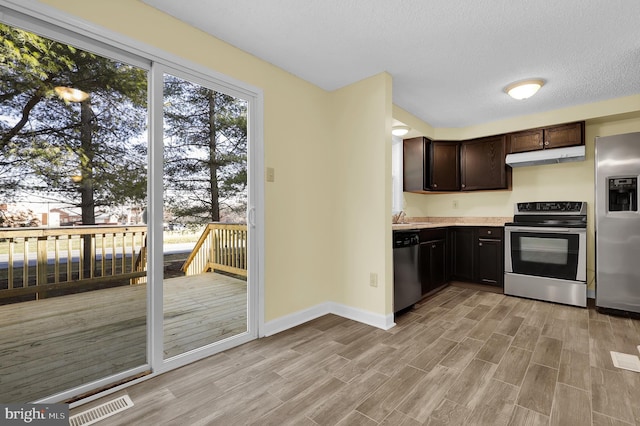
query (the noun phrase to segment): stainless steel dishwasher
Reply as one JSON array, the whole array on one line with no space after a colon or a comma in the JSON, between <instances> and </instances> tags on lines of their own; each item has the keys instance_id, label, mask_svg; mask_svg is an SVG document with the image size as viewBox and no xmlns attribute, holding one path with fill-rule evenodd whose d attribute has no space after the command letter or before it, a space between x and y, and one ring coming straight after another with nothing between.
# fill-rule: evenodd
<instances>
[{"instance_id":1,"label":"stainless steel dishwasher","mask_svg":"<svg viewBox=\"0 0 640 426\"><path fill-rule=\"evenodd\" d=\"M411 306L420 300L422 294L419 267L419 231L393 231L393 257L394 279L394 314Z\"/></svg>"}]
</instances>

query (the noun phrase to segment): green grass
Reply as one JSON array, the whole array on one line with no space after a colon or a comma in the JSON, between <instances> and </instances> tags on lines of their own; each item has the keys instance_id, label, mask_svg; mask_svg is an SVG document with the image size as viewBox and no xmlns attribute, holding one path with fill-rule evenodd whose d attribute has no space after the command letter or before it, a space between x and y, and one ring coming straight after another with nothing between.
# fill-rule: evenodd
<instances>
[{"instance_id":1,"label":"green grass","mask_svg":"<svg viewBox=\"0 0 640 426\"><path fill-rule=\"evenodd\" d=\"M163 236L163 244L172 244L193 242L194 243L198 240L202 232L202 231L195 232L187 231L164 231Z\"/></svg>"}]
</instances>

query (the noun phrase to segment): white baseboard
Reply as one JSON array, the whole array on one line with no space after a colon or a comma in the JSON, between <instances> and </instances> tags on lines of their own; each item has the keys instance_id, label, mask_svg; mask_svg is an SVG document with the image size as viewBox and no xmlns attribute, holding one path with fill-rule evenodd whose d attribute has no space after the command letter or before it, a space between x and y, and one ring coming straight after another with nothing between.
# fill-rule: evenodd
<instances>
[{"instance_id":1,"label":"white baseboard","mask_svg":"<svg viewBox=\"0 0 640 426\"><path fill-rule=\"evenodd\" d=\"M307 309L290 314L265 323L260 337L269 336L284 331L327 314L333 314L379 328L385 330L387 330L395 326L393 313L385 316L334 302L325 302Z\"/></svg>"},{"instance_id":2,"label":"white baseboard","mask_svg":"<svg viewBox=\"0 0 640 426\"><path fill-rule=\"evenodd\" d=\"M294 327L322 316L331 313L330 308L331 310L330 302L325 302L310 308L287 315L265 323L260 337L270 336Z\"/></svg>"},{"instance_id":3,"label":"white baseboard","mask_svg":"<svg viewBox=\"0 0 640 426\"><path fill-rule=\"evenodd\" d=\"M395 326L393 314L385 315L387 316L374 313L357 308L351 307L346 305L333 302L329 302L331 306L331 313L356 321L376 327L385 330L387 330Z\"/></svg>"}]
</instances>

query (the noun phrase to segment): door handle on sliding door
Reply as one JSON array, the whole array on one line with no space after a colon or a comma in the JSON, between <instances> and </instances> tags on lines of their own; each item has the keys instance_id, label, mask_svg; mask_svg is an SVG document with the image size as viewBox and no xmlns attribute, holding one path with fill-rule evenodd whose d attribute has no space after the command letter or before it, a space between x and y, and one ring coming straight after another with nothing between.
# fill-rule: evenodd
<instances>
[{"instance_id":1,"label":"door handle on sliding door","mask_svg":"<svg viewBox=\"0 0 640 426\"><path fill-rule=\"evenodd\" d=\"M251 227L255 228L255 207L251 207L248 211L248 223Z\"/></svg>"}]
</instances>

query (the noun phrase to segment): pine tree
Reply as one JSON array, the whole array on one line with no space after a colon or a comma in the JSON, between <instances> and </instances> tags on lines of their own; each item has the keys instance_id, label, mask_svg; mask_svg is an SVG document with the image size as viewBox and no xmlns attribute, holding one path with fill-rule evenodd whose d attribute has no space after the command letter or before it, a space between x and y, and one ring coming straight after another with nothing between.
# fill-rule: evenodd
<instances>
[{"instance_id":1,"label":"pine tree","mask_svg":"<svg viewBox=\"0 0 640 426\"><path fill-rule=\"evenodd\" d=\"M247 169L247 102L167 74L165 79L165 109L164 113L165 133L165 204L174 217L193 222L231 220L243 220L246 207Z\"/></svg>"},{"instance_id":2,"label":"pine tree","mask_svg":"<svg viewBox=\"0 0 640 426\"><path fill-rule=\"evenodd\" d=\"M53 201L64 202L81 208L83 224L95 224L96 209L126 202L142 203L146 195L146 106L147 80L146 71L21 30L0 24L0 155L0 195L18 199L20 194L35 194ZM81 102L70 102L61 98L58 92L59 88L79 89L90 96Z\"/></svg>"}]
</instances>

